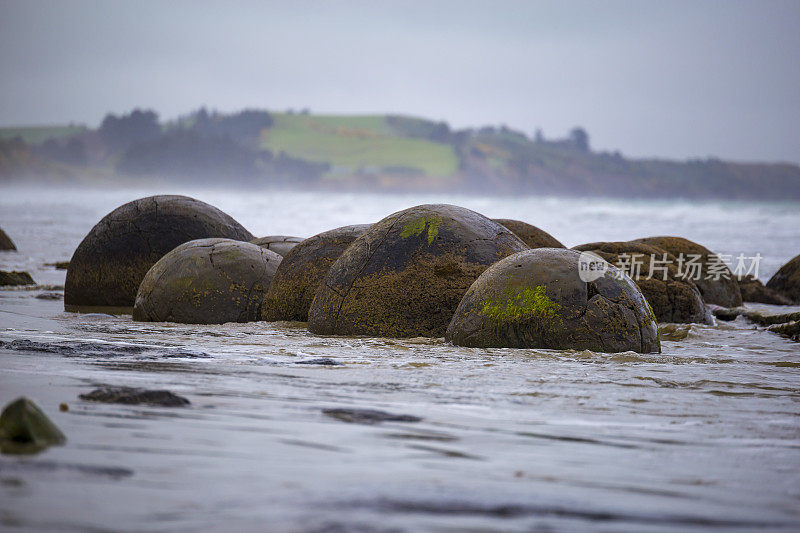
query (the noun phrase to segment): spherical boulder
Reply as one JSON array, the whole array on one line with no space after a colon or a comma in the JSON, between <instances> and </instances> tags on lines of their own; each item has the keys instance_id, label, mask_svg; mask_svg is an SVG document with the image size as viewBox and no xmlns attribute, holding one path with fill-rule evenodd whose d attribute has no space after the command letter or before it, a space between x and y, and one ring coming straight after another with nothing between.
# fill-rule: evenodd
<instances>
[{"instance_id":1,"label":"spherical boulder","mask_svg":"<svg viewBox=\"0 0 800 533\"><path fill-rule=\"evenodd\" d=\"M294 247L304 240L299 237L279 235L269 236L254 239L250 242L274 252L284 257Z\"/></svg>"},{"instance_id":2,"label":"spherical boulder","mask_svg":"<svg viewBox=\"0 0 800 533\"><path fill-rule=\"evenodd\" d=\"M13 251L17 249L14 243L8 235L0 227L0 251Z\"/></svg>"},{"instance_id":3,"label":"spherical boulder","mask_svg":"<svg viewBox=\"0 0 800 533\"><path fill-rule=\"evenodd\" d=\"M800 254L789 261L778 270L767 283L766 287L775 291L787 297L795 304L800 304Z\"/></svg>"},{"instance_id":4,"label":"spherical boulder","mask_svg":"<svg viewBox=\"0 0 800 533\"><path fill-rule=\"evenodd\" d=\"M369 224L342 227L327 231L306 239L289 251L278 268L265 297L262 307L262 320L271 321L283 320L292 321L307 321L309 309L317 289L324 279L330 267L353 241L369 229Z\"/></svg>"},{"instance_id":5,"label":"spherical boulder","mask_svg":"<svg viewBox=\"0 0 800 533\"><path fill-rule=\"evenodd\" d=\"M243 322L259 320L263 297L282 259L280 255L253 244L227 239L212 238L195 240L182 244L164 256L147 272L138 290L133 311L133 320L206 324L217 324L229 322Z\"/></svg>"},{"instance_id":6,"label":"spherical boulder","mask_svg":"<svg viewBox=\"0 0 800 533\"><path fill-rule=\"evenodd\" d=\"M660 352L660 345L656 320L646 301L634 282L613 266L596 256L591 259L603 269L591 272L591 277L579 265L583 255L576 250L541 248L517 253L492 265L474 282L462 299L447 329L446 339L459 346L533 348L590 350L601 352L637 351L641 353Z\"/></svg>"},{"instance_id":7,"label":"spherical boulder","mask_svg":"<svg viewBox=\"0 0 800 533\"><path fill-rule=\"evenodd\" d=\"M537 227L522 221L511 219L493 219L493 221L504 226L516 235L532 249L539 248L564 248L566 247L551 235Z\"/></svg>"},{"instance_id":8,"label":"spherical boulder","mask_svg":"<svg viewBox=\"0 0 800 533\"><path fill-rule=\"evenodd\" d=\"M254 237L229 215L206 203L184 196L152 196L127 203L108 214L94 227L79 245L73 255L67 270L65 286L65 308L69 311L91 306L132 307L139 285L147 272L160 258L179 245L195 239L218 237L244 241L251 241Z\"/></svg>"},{"instance_id":9,"label":"spherical boulder","mask_svg":"<svg viewBox=\"0 0 800 533\"><path fill-rule=\"evenodd\" d=\"M703 246L684 238L671 236L659 236L634 240L630 242L647 244L664 250L676 257L679 262L679 274L689 278L696 284L705 302L726 307L737 307L743 304L739 286L730 270L718 256Z\"/></svg>"},{"instance_id":10,"label":"spherical boulder","mask_svg":"<svg viewBox=\"0 0 800 533\"><path fill-rule=\"evenodd\" d=\"M772 289L766 286L758 279L750 274L742 276L735 277L739 285L743 302L750 302L763 303L777 305L793 305L793 300L781 292Z\"/></svg>"},{"instance_id":11,"label":"spherical boulder","mask_svg":"<svg viewBox=\"0 0 800 533\"><path fill-rule=\"evenodd\" d=\"M513 253L529 248L508 229L473 211L452 205L421 205L392 214L374 225L351 244L331 267L319 287L309 311L308 324L310 331L320 334L367 335L389 337L442 336L462 295L476 278L491 264Z\"/></svg>"},{"instance_id":12,"label":"spherical boulder","mask_svg":"<svg viewBox=\"0 0 800 533\"><path fill-rule=\"evenodd\" d=\"M694 282L679 275L677 258L662 249L641 243L623 242L598 242L575 246L573 250L593 252L625 272L636 284L650 305L658 322L689 323L713 323L712 315L704 303L701 295Z\"/></svg>"}]
</instances>

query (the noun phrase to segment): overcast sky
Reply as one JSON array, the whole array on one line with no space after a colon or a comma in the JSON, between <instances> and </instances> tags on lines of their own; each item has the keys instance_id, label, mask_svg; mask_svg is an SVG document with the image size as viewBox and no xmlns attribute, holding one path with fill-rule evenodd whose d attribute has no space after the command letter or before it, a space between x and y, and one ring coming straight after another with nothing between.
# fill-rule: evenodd
<instances>
[{"instance_id":1,"label":"overcast sky","mask_svg":"<svg viewBox=\"0 0 800 533\"><path fill-rule=\"evenodd\" d=\"M513 1L281 2L18 1L0 0L0 126L77 122L96 126L107 112L123 113L135 107L153 108L166 120L203 106L227 112L250 106L275 110L308 108L317 113L405 113L447 121L455 127L504 124L532 135L540 126L547 137L560 137L577 124L587 129L594 149L622 151L625 155L681 158L715 156L732 160L800 162L800 1L625 1Z\"/></svg>"}]
</instances>

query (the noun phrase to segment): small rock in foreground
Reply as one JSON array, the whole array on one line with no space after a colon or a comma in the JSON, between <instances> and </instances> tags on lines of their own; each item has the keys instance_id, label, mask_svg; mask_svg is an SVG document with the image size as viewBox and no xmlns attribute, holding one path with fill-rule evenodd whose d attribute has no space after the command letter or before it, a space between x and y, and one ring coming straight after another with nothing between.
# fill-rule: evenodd
<instances>
[{"instance_id":1,"label":"small rock in foreground","mask_svg":"<svg viewBox=\"0 0 800 533\"><path fill-rule=\"evenodd\" d=\"M65 436L36 404L27 398L21 397L6 406L0 415L0 453L15 454L30 454L37 453L53 445L60 445L67 441Z\"/></svg>"},{"instance_id":2,"label":"small rock in foreground","mask_svg":"<svg viewBox=\"0 0 800 533\"><path fill-rule=\"evenodd\" d=\"M28 272L20 271L0 271L0 286L12 286L33 285L35 283L31 276Z\"/></svg>"},{"instance_id":3,"label":"small rock in foreground","mask_svg":"<svg viewBox=\"0 0 800 533\"><path fill-rule=\"evenodd\" d=\"M153 406L174 407L189 405L191 401L166 390L149 390L140 388L122 387L104 387L93 390L90 393L78 395L80 399L88 401L134 405L144 404Z\"/></svg>"},{"instance_id":4,"label":"small rock in foreground","mask_svg":"<svg viewBox=\"0 0 800 533\"><path fill-rule=\"evenodd\" d=\"M419 422L423 418L411 415L399 415L377 410L349 408L336 408L334 409L322 409L323 414L341 421L350 423L371 424L375 424L388 421L395 422Z\"/></svg>"}]
</instances>

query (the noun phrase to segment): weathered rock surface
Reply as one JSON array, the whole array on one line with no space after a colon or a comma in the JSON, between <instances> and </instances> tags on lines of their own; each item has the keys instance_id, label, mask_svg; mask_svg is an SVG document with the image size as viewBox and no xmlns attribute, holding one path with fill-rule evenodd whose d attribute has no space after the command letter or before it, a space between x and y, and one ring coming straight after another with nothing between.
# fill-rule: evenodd
<instances>
[{"instance_id":1,"label":"weathered rock surface","mask_svg":"<svg viewBox=\"0 0 800 533\"><path fill-rule=\"evenodd\" d=\"M759 280L751 275L734 276L739 285L743 302L750 302L763 303L777 305L792 305L792 300L787 296L775 290L768 288Z\"/></svg>"},{"instance_id":2,"label":"weathered rock surface","mask_svg":"<svg viewBox=\"0 0 800 533\"><path fill-rule=\"evenodd\" d=\"M36 283L28 272L20 271L0 271L0 286L11 286L32 285Z\"/></svg>"},{"instance_id":3,"label":"weathered rock surface","mask_svg":"<svg viewBox=\"0 0 800 533\"><path fill-rule=\"evenodd\" d=\"M367 335L388 337L439 336L443 334L461 297L473 281L490 265L498 260L528 247L508 229L473 211L452 205L422 205L394 213L375 224L351 244L331 267L316 294L309 312L308 326L311 331L318 334Z\"/></svg>"},{"instance_id":4,"label":"weathered rock surface","mask_svg":"<svg viewBox=\"0 0 800 533\"><path fill-rule=\"evenodd\" d=\"M268 236L254 239L250 242L274 252L283 257L295 246L304 240L303 238L291 236L277 235L273 236Z\"/></svg>"},{"instance_id":5,"label":"weathered rock surface","mask_svg":"<svg viewBox=\"0 0 800 533\"><path fill-rule=\"evenodd\" d=\"M263 297L282 258L277 254L254 244L226 239L199 239L182 244L161 258L145 275L137 294L133 311L133 320L212 324L230 322L243 322L259 320Z\"/></svg>"},{"instance_id":6,"label":"weathered rock surface","mask_svg":"<svg viewBox=\"0 0 800 533\"><path fill-rule=\"evenodd\" d=\"M522 221L511 219L493 219L493 221L504 226L516 235L532 249L548 247L555 248L565 248L565 246L551 235L537 227Z\"/></svg>"},{"instance_id":7,"label":"weathered rock surface","mask_svg":"<svg viewBox=\"0 0 800 533\"><path fill-rule=\"evenodd\" d=\"M21 397L7 405L0 415L0 452L12 454L25 454L36 453L50 446L63 444L66 440L65 436L36 404L25 397Z\"/></svg>"},{"instance_id":8,"label":"weathered rock surface","mask_svg":"<svg viewBox=\"0 0 800 533\"><path fill-rule=\"evenodd\" d=\"M0 228L0 251L10 251L17 250L16 246L9 236Z\"/></svg>"},{"instance_id":9,"label":"weathered rock surface","mask_svg":"<svg viewBox=\"0 0 800 533\"><path fill-rule=\"evenodd\" d=\"M658 322L687 323L713 323L711 314L704 303L701 295L694 282L679 275L677 258L662 249L641 243L623 242L597 242L575 246L575 250L595 253L610 263L621 268L636 284L653 310Z\"/></svg>"},{"instance_id":10,"label":"weathered rock surface","mask_svg":"<svg viewBox=\"0 0 800 533\"><path fill-rule=\"evenodd\" d=\"M800 304L800 254L781 267L775 275L767 282L766 287L781 294L789 299L796 304Z\"/></svg>"},{"instance_id":11,"label":"weathered rock surface","mask_svg":"<svg viewBox=\"0 0 800 533\"><path fill-rule=\"evenodd\" d=\"M167 390L150 390L141 388L123 387L103 387L94 390L89 393L79 395L80 399L88 401L133 405L145 404L153 406L174 407L186 406L190 404L189 400L173 393Z\"/></svg>"},{"instance_id":12,"label":"weathered rock surface","mask_svg":"<svg viewBox=\"0 0 800 533\"><path fill-rule=\"evenodd\" d=\"M346 226L327 231L306 239L295 247L287 254L276 272L262 305L262 320L273 321L281 320L294 321L307 321L309 309L319 286L323 281L331 266L351 243L369 228L370 224Z\"/></svg>"},{"instance_id":13,"label":"weathered rock surface","mask_svg":"<svg viewBox=\"0 0 800 533\"><path fill-rule=\"evenodd\" d=\"M729 268L712 252L703 246L684 238L671 236L659 236L633 240L631 242L647 244L665 250L677 258L685 260L679 269L681 274L686 274L697 286L705 302L726 307L737 307L743 303L739 286Z\"/></svg>"},{"instance_id":14,"label":"weathered rock surface","mask_svg":"<svg viewBox=\"0 0 800 533\"><path fill-rule=\"evenodd\" d=\"M621 272L615 267L605 264L606 270L591 282L582 281L579 274L579 252L565 249L541 248L522 252L506 258L489 267L473 284L462 299L447 330L446 339L457 345L472 347L504 347L591 350L601 352L634 351L644 353L661 351L656 321L643 296L632 280L626 276L615 277Z\"/></svg>"},{"instance_id":15,"label":"weathered rock surface","mask_svg":"<svg viewBox=\"0 0 800 533\"><path fill-rule=\"evenodd\" d=\"M127 203L108 214L85 237L74 253L67 270L65 289L65 306L68 310L88 306L132 307L139 285L147 272L159 259L179 245L192 240L215 237L246 241L252 240L253 236L229 215L206 203L184 196L152 196Z\"/></svg>"},{"instance_id":16,"label":"weathered rock surface","mask_svg":"<svg viewBox=\"0 0 800 533\"><path fill-rule=\"evenodd\" d=\"M323 413L332 418L345 422L352 423L367 424L371 425L383 422L419 422L423 418L412 415L400 415L378 410L349 408L333 408L331 409L323 409Z\"/></svg>"}]
</instances>

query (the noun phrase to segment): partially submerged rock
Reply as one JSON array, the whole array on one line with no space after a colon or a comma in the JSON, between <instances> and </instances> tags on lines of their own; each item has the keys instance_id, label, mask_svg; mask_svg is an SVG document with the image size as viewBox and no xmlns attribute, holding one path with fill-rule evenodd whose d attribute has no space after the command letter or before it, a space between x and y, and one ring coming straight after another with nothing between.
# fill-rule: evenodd
<instances>
[{"instance_id":1,"label":"partially submerged rock","mask_svg":"<svg viewBox=\"0 0 800 533\"><path fill-rule=\"evenodd\" d=\"M308 328L316 334L365 335L389 337L442 336L462 295L473 281L491 264L511 254L529 248L506 228L477 213L461 207L446 205L422 205L395 213L378 222L352 243L331 267L315 296L309 312Z\"/></svg>"},{"instance_id":2,"label":"partially submerged rock","mask_svg":"<svg viewBox=\"0 0 800 533\"><path fill-rule=\"evenodd\" d=\"M286 320L291 321L307 321L309 309L315 294L331 266L355 239L363 234L371 226L368 224L346 226L327 231L306 239L291 250L285 257L278 268L266 294L262 308L262 319L268 321Z\"/></svg>"},{"instance_id":3,"label":"partially submerged rock","mask_svg":"<svg viewBox=\"0 0 800 533\"><path fill-rule=\"evenodd\" d=\"M194 240L179 246L160 259L146 274L137 293L132 318L139 321L162 321L186 323L211 324L230 322L245 322L259 320L262 300L282 258L277 254L251 243L216 238Z\"/></svg>"},{"instance_id":4,"label":"partially submerged rock","mask_svg":"<svg viewBox=\"0 0 800 533\"><path fill-rule=\"evenodd\" d=\"M511 219L493 219L493 221L504 226L511 231L532 249L548 247L553 248L565 248L565 246L551 235L537 227L522 221Z\"/></svg>"},{"instance_id":5,"label":"partially submerged rock","mask_svg":"<svg viewBox=\"0 0 800 533\"><path fill-rule=\"evenodd\" d=\"M168 407L178 407L191 404L189 400L173 393L167 390L149 390L141 388L123 387L103 387L94 390L89 393L79 395L80 399L88 401L132 405L147 404L145 405Z\"/></svg>"},{"instance_id":6,"label":"partially submerged rock","mask_svg":"<svg viewBox=\"0 0 800 533\"><path fill-rule=\"evenodd\" d=\"M638 239L630 242L647 244L665 250L682 262L679 269L681 275L685 275L696 284L705 302L726 307L736 307L742 305L742 298L738 284L727 266L718 256L703 246L684 238L671 236L660 236Z\"/></svg>"},{"instance_id":7,"label":"partially submerged rock","mask_svg":"<svg viewBox=\"0 0 800 533\"><path fill-rule=\"evenodd\" d=\"M766 287L781 294L789 299L795 304L800 304L800 254L789 261L778 270L767 283Z\"/></svg>"},{"instance_id":8,"label":"partially submerged rock","mask_svg":"<svg viewBox=\"0 0 800 533\"><path fill-rule=\"evenodd\" d=\"M128 307L133 306L138 288L147 271L162 257L176 247L191 240L216 237L245 241L253 240L253 236L229 215L206 203L184 196L152 196L127 203L108 214L85 237L74 253L67 271L65 287L65 309L78 310L85 306Z\"/></svg>"},{"instance_id":9,"label":"partially submerged rock","mask_svg":"<svg viewBox=\"0 0 800 533\"><path fill-rule=\"evenodd\" d=\"M336 408L332 409L323 409L323 413L328 416L344 422L366 424L377 424L383 422L419 422L423 418L412 415L400 415L378 410L350 408Z\"/></svg>"},{"instance_id":10,"label":"partially submerged rock","mask_svg":"<svg viewBox=\"0 0 800 533\"><path fill-rule=\"evenodd\" d=\"M64 435L38 406L28 398L21 397L7 405L0 415L0 452L11 454L26 454L37 453L50 446L63 444L67 440Z\"/></svg>"},{"instance_id":11,"label":"partially submerged rock","mask_svg":"<svg viewBox=\"0 0 800 533\"><path fill-rule=\"evenodd\" d=\"M304 240L303 238L291 236L277 235L273 236L268 236L254 239L250 242L259 246L263 247L284 257L285 257L292 248Z\"/></svg>"},{"instance_id":12,"label":"partially submerged rock","mask_svg":"<svg viewBox=\"0 0 800 533\"><path fill-rule=\"evenodd\" d=\"M53 267L57 270L67 270L69 266L70 262L68 261L56 261L58 262L46 263L45 262L45 266Z\"/></svg>"},{"instance_id":13,"label":"partially submerged rock","mask_svg":"<svg viewBox=\"0 0 800 533\"><path fill-rule=\"evenodd\" d=\"M677 258L663 250L646 244L627 242L598 242L575 246L575 250L595 253L610 263L619 267L632 278L653 310L658 322L689 323L712 323L711 314L705 305L701 295L694 282L679 275Z\"/></svg>"},{"instance_id":14,"label":"partially submerged rock","mask_svg":"<svg viewBox=\"0 0 800 533\"><path fill-rule=\"evenodd\" d=\"M603 271L591 281L583 281L579 272L580 252L564 249L541 248L522 252L503 259L490 267L472 284L459 305L447 330L446 339L459 346L476 347L503 347L590 350L600 352L636 351L641 353L661 352L656 320L645 299L633 281L610 264L603 262Z\"/></svg>"},{"instance_id":15,"label":"partially submerged rock","mask_svg":"<svg viewBox=\"0 0 800 533\"><path fill-rule=\"evenodd\" d=\"M35 283L29 272L19 271L0 271L0 286L13 286L34 285Z\"/></svg>"},{"instance_id":16,"label":"partially submerged rock","mask_svg":"<svg viewBox=\"0 0 800 533\"><path fill-rule=\"evenodd\" d=\"M0 227L0 251L13 251L17 249L14 243L8 235Z\"/></svg>"},{"instance_id":17,"label":"partially submerged rock","mask_svg":"<svg viewBox=\"0 0 800 533\"><path fill-rule=\"evenodd\" d=\"M750 302L763 303L777 305L791 305L793 302L789 297L775 290L768 288L759 280L751 275L734 277L739 285L743 302Z\"/></svg>"}]
</instances>

